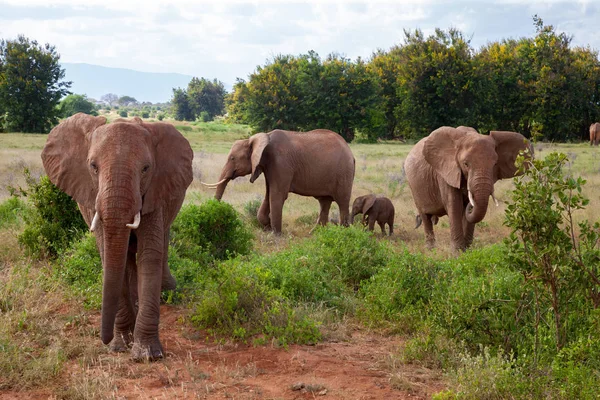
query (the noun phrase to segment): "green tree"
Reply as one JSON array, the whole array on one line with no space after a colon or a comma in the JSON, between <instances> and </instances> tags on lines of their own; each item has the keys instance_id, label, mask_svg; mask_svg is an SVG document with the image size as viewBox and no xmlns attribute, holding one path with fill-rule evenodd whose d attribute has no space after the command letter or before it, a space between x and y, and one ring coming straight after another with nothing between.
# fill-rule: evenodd
<instances>
[{"instance_id":1,"label":"green tree","mask_svg":"<svg viewBox=\"0 0 600 400\"><path fill-rule=\"evenodd\" d=\"M447 31L436 29L435 34L425 38L422 32L418 29L413 33L405 30L405 42L399 54L398 89L397 94L400 99L400 104L397 110L399 120L402 124L404 133L415 134L419 137L424 136L440 126L474 125L474 121L471 114L473 105L472 82L472 49L469 42L460 31L452 28Z\"/></svg>"},{"instance_id":2,"label":"green tree","mask_svg":"<svg viewBox=\"0 0 600 400\"><path fill-rule=\"evenodd\" d=\"M59 105L60 113L61 118L66 118L80 112L92 115L97 115L96 106L90 101L89 101L85 95L71 94L62 99Z\"/></svg>"},{"instance_id":3,"label":"green tree","mask_svg":"<svg viewBox=\"0 0 600 400\"><path fill-rule=\"evenodd\" d=\"M15 131L46 133L58 122L59 111L57 107L60 99L68 93L71 82L64 81L65 71L60 66L59 62L60 56L56 51L55 47L49 44L39 45L37 41L31 41L24 36L18 36L17 40L0 40L0 114L5 114L7 129Z\"/></svg>"},{"instance_id":4,"label":"green tree","mask_svg":"<svg viewBox=\"0 0 600 400\"><path fill-rule=\"evenodd\" d=\"M225 108L225 98L226 92L224 86L224 84L216 79L210 81L204 78L199 79L195 77L188 84L187 94L189 98L189 103L192 109L192 113L196 119L203 113L208 116L208 120L213 120L215 116L224 114Z\"/></svg>"},{"instance_id":5,"label":"green tree","mask_svg":"<svg viewBox=\"0 0 600 400\"><path fill-rule=\"evenodd\" d=\"M298 60L292 55L277 55L263 67L257 67L256 71L250 75L247 85L247 99L246 114L249 124L257 131L263 131L267 132L274 129L299 130L298 122L303 118L304 112L301 93L297 78L298 74Z\"/></svg>"},{"instance_id":6,"label":"green tree","mask_svg":"<svg viewBox=\"0 0 600 400\"><path fill-rule=\"evenodd\" d=\"M401 102L401 97L398 96L398 78L400 70L401 55L402 49L400 46L394 46L387 52L380 50L374 53L368 65L370 71L376 79L376 83L378 86L378 96L380 99L380 111L383 115L385 127L380 136L388 139L394 138L401 135L400 128L400 122L397 110L399 109Z\"/></svg>"},{"instance_id":7,"label":"green tree","mask_svg":"<svg viewBox=\"0 0 600 400\"><path fill-rule=\"evenodd\" d=\"M117 102L120 106L124 106L137 105L138 103L138 101L133 97L125 95L126 96L121 96L117 101Z\"/></svg>"},{"instance_id":8,"label":"green tree","mask_svg":"<svg viewBox=\"0 0 600 400\"><path fill-rule=\"evenodd\" d=\"M185 90L180 88L173 88L173 97L171 101L173 109L174 118L179 121L193 121L195 118L192 108L190 104L189 99Z\"/></svg>"},{"instance_id":9,"label":"green tree","mask_svg":"<svg viewBox=\"0 0 600 400\"><path fill-rule=\"evenodd\" d=\"M238 78L233 86L232 92L225 97L225 100L228 120L234 123L248 124L247 110L248 88L245 80Z\"/></svg>"}]
</instances>

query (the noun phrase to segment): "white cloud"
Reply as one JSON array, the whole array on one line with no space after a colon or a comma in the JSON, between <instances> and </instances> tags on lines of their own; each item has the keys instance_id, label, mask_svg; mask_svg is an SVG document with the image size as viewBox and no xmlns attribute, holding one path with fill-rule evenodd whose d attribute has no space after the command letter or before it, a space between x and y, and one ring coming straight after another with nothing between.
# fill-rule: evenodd
<instances>
[{"instance_id":1,"label":"white cloud","mask_svg":"<svg viewBox=\"0 0 600 400\"><path fill-rule=\"evenodd\" d=\"M0 37L9 38L22 34L33 39L55 45L65 62L81 62L156 72L174 72L219 79L231 84L237 76L244 78L268 58L279 53L297 54L315 50L323 57L332 52L338 52L352 58L369 56L378 48L386 49L403 41L403 30L421 29L428 35L436 28L458 27L467 37L473 37L473 45L477 47L489 41L534 34L531 16L537 13L548 23L575 36L574 43L600 47L600 36L594 28L600 9L593 1L543 0L503 0L485 1L415 0L346 2L337 0L300 2L280 1L211 1L175 0L168 3L144 0L5 0L0 0Z\"/></svg>"}]
</instances>

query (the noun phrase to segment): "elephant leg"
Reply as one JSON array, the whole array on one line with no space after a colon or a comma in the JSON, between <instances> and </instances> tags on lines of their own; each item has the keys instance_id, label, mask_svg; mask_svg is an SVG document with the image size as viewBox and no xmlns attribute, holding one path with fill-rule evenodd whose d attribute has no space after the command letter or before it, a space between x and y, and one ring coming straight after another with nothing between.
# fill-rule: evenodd
<instances>
[{"instance_id":1,"label":"elephant leg","mask_svg":"<svg viewBox=\"0 0 600 400\"><path fill-rule=\"evenodd\" d=\"M385 222L381 221L377 221L378 224L381 229L383 237L384 236L386 236L385 226Z\"/></svg>"},{"instance_id":2,"label":"elephant leg","mask_svg":"<svg viewBox=\"0 0 600 400\"><path fill-rule=\"evenodd\" d=\"M262 203L257 213L257 218L259 222L265 230L271 229L270 212L270 205L269 186L267 182L266 187L266 193Z\"/></svg>"},{"instance_id":3,"label":"elephant leg","mask_svg":"<svg viewBox=\"0 0 600 400\"><path fill-rule=\"evenodd\" d=\"M463 232L465 244L465 249L470 247L472 243L474 238L474 233L475 225L476 224L470 223L464 217L463 222Z\"/></svg>"},{"instance_id":4,"label":"elephant leg","mask_svg":"<svg viewBox=\"0 0 600 400\"><path fill-rule=\"evenodd\" d=\"M139 305L134 332L134 340L131 352L132 359L136 361L156 360L164 357L164 351L159 339L159 331L160 296L164 263L165 236L164 227L164 221L162 217L162 209L146 215L136 233L138 240L138 256L137 260Z\"/></svg>"},{"instance_id":5,"label":"elephant leg","mask_svg":"<svg viewBox=\"0 0 600 400\"><path fill-rule=\"evenodd\" d=\"M318 200L320 204L320 211L319 216L317 221L317 225L321 225L323 226L327 224L329 219L329 214L330 208L332 201L332 199L324 198L318 198Z\"/></svg>"},{"instance_id":6,"label":"elephant leg","mask_svg":"<svg viewBox=\"0 0 600 400\"><path fill-rule=\"evenodd\" d=\"M350 205L350 194L346 195L348 196L342 196L336 200L337 203L339 208L340 214L340 225L347 226L348 226L353 222L351 221L350 220L350 213L349 209Z\"/></svg>"},{"instance_id":7,"label":"elephant leg","mask_svg":"<svg viewBox=\"0 0 600 400\"><path fill-rule=\"evenodd\" d=\"M394 220L394 216L392 215L387 222L388 223L389 231L389 235L390 237L393 233Z\"/></svg>"},{"instance_id":8,"label":"elephant leg","mask_svg":"<svg viewBox=\"0 0 600 400\"><path fill-rule=\"evenodd\" d=\"M280 191L276 191L272 190L270 193L269 201L271 225L274 233L279 235L282 231L282 213L283 205L285 201L287 194Z\"/></svg>"},{"instance_id":9,"label":"elephant leg","mask_svg":"<svg viewBox=\"0 0 600 400\"><path fill-rule=\"evenodd\" d=\"M115 320L114 333L114 337L109 346L110 351L117 352L123 352L128 350L133 340L133 334L135 325L137 310L137 281L136 254L130 249L127 255L125 278Z\"/></svg>"},{"instance_id":10,"label":"elephant leg","mask_svg":"<svg viewBox=\"0 0 600 400\"><path fill-rule=\"evenodd\" d=\"M368 215L368 227L369 231L373 231L374 230L374 226L376 221L375 217L372 215Z\"/></svg>"},{"instance_id":11,"label":"elephant leg","mask_svg":"<svg viewBox=\"0 0 600 400\"><path fill-rule=\"evenodd\" d=\"M435 233L434 235L432 220L431 215L425 214L420 214L420 215L424 230L427 249L431 249L435 247Z\"/></svg>"},{"instance_id":12,"label":"elephant leg","mask_svg":"<svg viewBox=\"0 0 600 400\"><path fill-rule=\"evenodd\" d=\"M448 215L450 222L451 241L453 250L460 250L464 251L466 248L463 228L464 210L462 193L458 190L453 190L448 194L447 209Z\"/></svg>"}]
</instances>

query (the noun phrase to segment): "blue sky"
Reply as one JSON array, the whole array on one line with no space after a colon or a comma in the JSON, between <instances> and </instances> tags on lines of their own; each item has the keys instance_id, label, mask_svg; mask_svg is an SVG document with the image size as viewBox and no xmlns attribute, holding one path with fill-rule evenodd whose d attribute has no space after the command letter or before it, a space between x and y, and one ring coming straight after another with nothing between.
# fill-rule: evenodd
<instances>
[{"instance_id":1,"label":"blue sky","mask_svg":"<svg viewBox=\"0 0 600 400\"><path fill-rule=\"evenodd\" d=\"M403 41L403 29L413 30L418 28L429 34L436 28L457 27L470 39L475 48L498 39L534 35L532 16L537 13L547 24L552 24L560 31L572 35L574 44L600 49L600 0L543 0L501 0L479 1L415 0L351 2L347 1L296 2L286 1L210 1L172 0L166 3L143 0L0 0L0 38L15 38L19 33L43 43L48 42L56 46L63 62L93 64L152 72L173 72L219 79L231 85L237 77L243 78L275 54L301 54L313 49L323 57L332 52L337 52L353 59L359 56L367 59L377 48L386 49Z\"/></svg>"}]
</instances>

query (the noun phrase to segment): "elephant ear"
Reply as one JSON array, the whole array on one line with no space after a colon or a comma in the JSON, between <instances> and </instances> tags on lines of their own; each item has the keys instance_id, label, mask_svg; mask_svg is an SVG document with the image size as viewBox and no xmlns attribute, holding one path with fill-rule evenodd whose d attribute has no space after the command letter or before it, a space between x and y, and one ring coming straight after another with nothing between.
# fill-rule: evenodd
<instances>
[{"instance_id":1,"label":"elephant ear","mask_svg":"<svg viewBox=\"0 0 600 400\"><path fill-rule=\"evenodd\" d=\"M424 142L423 153L425 159L444 180L449 185L456 188L460 188L462 172L456 160L457 151L460 143L467 134L473 134L464 130L460 130L450 127L440 127L431 133Z\"/></svg>"},{"instance_id":2,"label":"elephant ear","mask_svg":"<svg viewBox=\"0 0 600 400\"><path fill-rule=\"evenodd\" d=\"M41 155L44 168L51 182L73 198L78 203L89 209L95 209L95 203L97 191L88 172L87 159L89 149L91 132L106 123L106 118L101 116L95 117L80 112L63 121L51 131Z\"/></svg>"},{"instance_id":3,"label":"elephant ear","mask_svg":"<svg viewBox=\"0 0 600 400\"><path fill-rule=\"evenodd\" d=\"M362 209L362 213L365 214L372 208L376 200L376 196L373 194L369 195L367 195L364 201Z\"/></svg>"},{"instance_id":4,"label":"elephant ear","mask_svg":"<svg viewBox=\"0 0 600 400\"><path fill-rule=\"evenodd\" d=\"M251 157L250 155L252 171L251 173L250 182L252 183L259 177L262 172L262 168L260 165L261 160L265 149L269 143L270 139L269 134L262 132L254 135L249 139L249 143L251 151Z\"/></svg>"},{"instance_id":5,"label":"elephant ear","mask_svg":"<svg viewBox=\"0 0 600 400\"><path fill-rule=\"evenodd\" d=\"M142 214L147 214L175 199L182 197L193 179L192 164L193 152L187 139L171 124L158 122L154 123L141 123L135 120L151 133L154 146L155 163L153 176L148 189L144 196Z\"/></svg>"},{"instance_id":6,"label":"elephant ear","mask_svg":"<svg viewBox=\"0 0 600 400\"><path fill-rule=\"evenodd\" d=\"M498 155L498 160L496 170L496 175L498 179L514 178L517 169L515 165L515 161L520 151L528 148L529 150L530 157L533 157L533 147L527 139L522 134L508 131L491 131L490 135L496 143L496 151Z\"/></svg>"}]
</instances>

